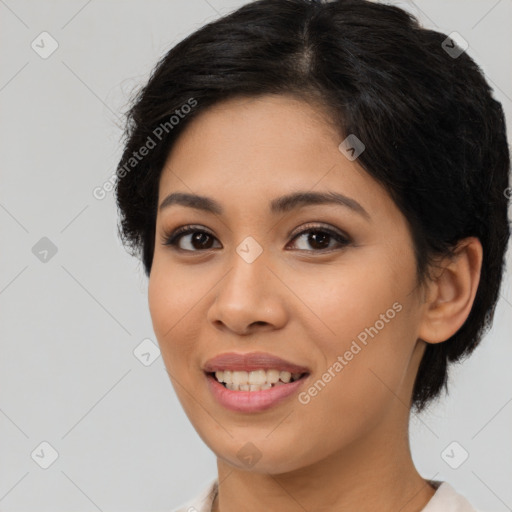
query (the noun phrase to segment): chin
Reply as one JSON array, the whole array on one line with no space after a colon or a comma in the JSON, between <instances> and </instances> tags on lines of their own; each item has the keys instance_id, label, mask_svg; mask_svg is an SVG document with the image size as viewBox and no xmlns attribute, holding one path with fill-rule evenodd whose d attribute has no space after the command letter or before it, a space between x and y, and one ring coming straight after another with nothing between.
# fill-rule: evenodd
<instances>
[{"instance_id":1,"label":"chin","mask_svg":"<svg viewBox=\"0 0 512 512\"><path fill-rule=\"evenodd\" d=\"M276 475L296 471L315 461L304 461L304 454L297 452L292 443L288 441L275 439L273 443L271 439L259 440L253 436L247 435L242 439L230 438L227 443L219 445L218 439L212 443L206 442L216 457L225 463L240 470L256 473ZM267 430L264 435L268 434Z\"/></svg>"}]
</instances>

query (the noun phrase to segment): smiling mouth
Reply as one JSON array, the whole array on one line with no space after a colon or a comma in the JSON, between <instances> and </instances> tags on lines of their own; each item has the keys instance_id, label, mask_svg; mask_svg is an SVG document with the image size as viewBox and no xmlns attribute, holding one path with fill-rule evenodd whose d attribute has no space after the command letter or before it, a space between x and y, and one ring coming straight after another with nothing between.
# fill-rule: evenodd
<instances>
[{"instance_id":1,"label":"smiling mouth","mask_svg":"<svg viewBox=\"0 0 512 512\"><path fill-rule=\"evenodd\" d=\"M265 370L265 368L253 371L232 371L228 370L212 372L207 372L207 375L211 377L221 384L227 389L234 391L261 391L273 388L279 386L286 385L306 377L310 373L291 373L287 371L281 371L274 369Z\"/></svg>"}]
</instances>

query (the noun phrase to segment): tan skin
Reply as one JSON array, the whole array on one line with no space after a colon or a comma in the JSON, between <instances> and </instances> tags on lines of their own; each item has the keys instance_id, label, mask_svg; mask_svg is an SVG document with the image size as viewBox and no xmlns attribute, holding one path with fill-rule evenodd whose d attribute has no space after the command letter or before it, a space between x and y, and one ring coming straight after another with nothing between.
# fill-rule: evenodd
<instances>
[{"instance_id":1,"label":"tan skin","mask_svg":"<svg viewBox=\"0 0 512 512\"><path fill-rule=\"evenodd\" d=\"M408 424L414 379L427 343L444 342L461 327L470 312L480 277L482 247L476 238L463 239L455 256L440 261L434 276L421 287L416 281L416 266L408 223L384 189L357 164L339 152L340 137L319 108L293 97L282 95L232 99L211 107L193 120L179 137L165 165L159 187L159 204L171 192L193 193L212 198L223 206L223 214L214 214L175 204L157 212L154 260L149 280L148 299L153 325L167 369L180 402L198 434L217 456L219 492L212 509L217 512L304 511L385 511L418 512L426 505L436 490L415 470L409 447ZM301 404L295 396L264 412L244 413L229 411L216 402L206 387L202 367L209 358L224 352L268 352L311 369L308 388L343 354L361 331L373 324L397 301L403 309L307 404ZM285 213L271 214L268 205L273 198L297 191L336 191L357 201L367 211L369 218L345 206L330 204L308 205ZM190 233L179 240L180 251L164 243L166 234L186 224L210 233L198 243ZM342 247L332 236L325 236L315 245L308 233L292 236L310 228L309 224L343 233L351 241ZM252 236L264 250L250 265L235 250L247 236ZM237 452L250 440L262 456L251 468L237 457Z\"/></svg>"}]
</instances>

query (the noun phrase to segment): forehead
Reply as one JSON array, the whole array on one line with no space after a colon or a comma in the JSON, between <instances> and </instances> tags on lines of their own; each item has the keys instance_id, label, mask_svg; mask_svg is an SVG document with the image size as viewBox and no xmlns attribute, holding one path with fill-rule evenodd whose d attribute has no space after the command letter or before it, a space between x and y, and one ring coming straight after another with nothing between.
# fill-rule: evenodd
<instances>
[{"instance_id":1,"label":"forehead","mask_svg":"<svg viewBox=\"0 0 512 512\"><path fill-rule=\"evenodd\" d=\"M356 198L360 203L366 203L369 197L376 208L379 195L387 195L378 183L358 165L357 160L351 161L338 149L342 139L319 108L293 97L272 95L252 98L236 98L217 104L201 113L189 123L174 144L162 171L159 193L159 204L165 196L174 191L194 193L207 196L216 196L227 201L240 201L248 205L282 195L295 191L332 191Z\"/></svg>"},{"instance_id":2,"label":"forehead","mask_svg":"<svg viewBox=\"0 0 512 512\"><path fill-rule=\"evenodd\" d=\"M211 162L221 161L225 163L242 158L245 162L245 167L250 167L250 158L260 162L265 159L269 160L286 154L288 158L305 153L322 143L335 144L340 138L322 115L320 110L305 102L289 96L267 95L256 97L232 99L213 105L191 120L175 143L169 156L182 158L187 155L188 160L196 154L198 158L208 158ZM190 153L191 145L195 149L194 153Z\"/></svg>"}]
</instances>

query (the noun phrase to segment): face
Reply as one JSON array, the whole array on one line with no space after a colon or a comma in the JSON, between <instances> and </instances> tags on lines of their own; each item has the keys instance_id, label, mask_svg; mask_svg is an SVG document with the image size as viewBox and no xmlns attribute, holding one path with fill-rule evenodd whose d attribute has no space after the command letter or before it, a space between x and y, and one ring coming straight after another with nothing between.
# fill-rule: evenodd
<instances>
[{"instance_id":1,"label":"face","mask_svg":"<svg viewBox=\"0 0 512 512\"><path fill-rule=\"evenodd\" d=\"M419 359L417 337L421 308L412 240L406 220L383 188L338 148L343 139L322 116L319 108L288 96L266 96L234 99L213 106L192 121L178 139L164 166L159 186L159 206L172 193L192 194L209 198L210 203L171 201L157 211L154 260L149 280L148 298L152 321L166 367L181 404L198 434L220 459L239 468L248 468L243 456L246 451L260 459L252 470L279 473L300 469L342 452L355 442L363 445L379 432L392 429L407 418L410 394ZM296 382L260 391L228 391L205 373L206 362L222 353L249 354L267 353L307 369L307 375ZM323 202L310 196L282 202L277 199L297 193L338 195L339 201ZM190 232L174 237L178 228L189 227ZM257 364L264 370L277 363Z\"/></svg>"}]
</instances>

